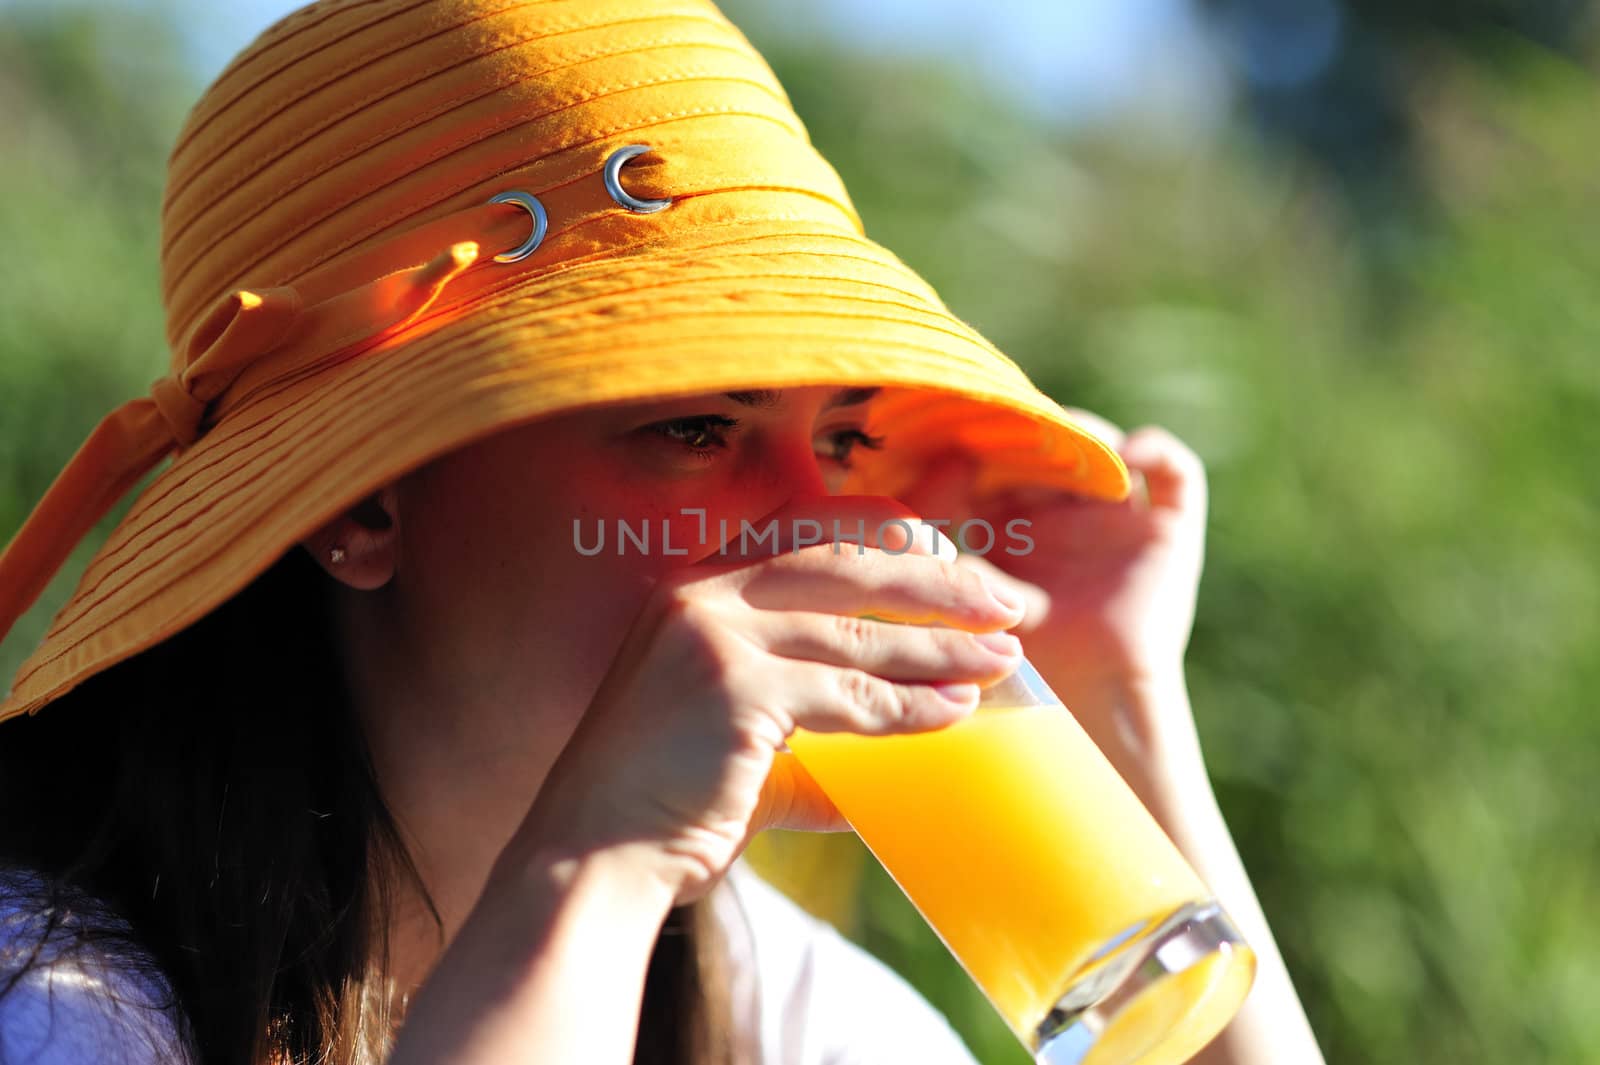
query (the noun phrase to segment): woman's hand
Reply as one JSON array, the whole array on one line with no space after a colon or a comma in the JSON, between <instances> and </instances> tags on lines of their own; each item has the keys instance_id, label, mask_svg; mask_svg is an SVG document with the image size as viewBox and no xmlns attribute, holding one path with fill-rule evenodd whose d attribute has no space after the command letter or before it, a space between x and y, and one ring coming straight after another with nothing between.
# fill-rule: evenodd
<instances>
[{"instance_id":1,"label":"woman's hand","mask_svg":"<svg viewBox=\"0 0 1600 1065\"><path fill-rule=\"evenodd\" d=\"M1130 782L1145 795L1145 781L1168 768L1154 763L1169 760L1198 761L1198 749L1186 701L1161 695L1182 685L1182 663L1192 626L1204 548L1208 490L1203 465L1193 451L1164 429L1151 426L1127 433L1089 411L1069 410L1070 415L1118 451L1133 474L1134 490L1126 502L1110 503L1053 491L1015 491L986 500L970 498L971 469L957 458L938 468L902 500L924 517L985 519L998 530L1015 518L1026 519L1033 548L1020 556L997 549L982 557L964 554L960 560L1023 598L1028 611L1017 627L1029 659Z\"/></svg>"},{"instance_id":2,"label":"woman's hand","mask_svg":"<svg viewBox=\"0 0 1600 1065\"><path fill-rule=\"evenodd\" d=\"M844 828L843 819L783 746L793 728L883 734L936 729L969 714L977 703L977 684L1012 672L1021 653L1017 638L999 631L1022 617L1022 605L997 599L981 575L913 543L903 554L899 526L888 526L888 551L877 548L872 534L886 519L909 517L903 506L879 497L821 497L774 512L780 541L755 543L763 558L717 555L661 578L632 624L579 725L548 774L520 827L502 851L472 912L417 995L391 1059L399 1065L470 1064L516 1060L628 1062L648 959L667 909L709 891L755 833L766 827ZM791 552L788 534L797 518L868 530L864 545L820 543ZM865 614L907 622L941 622L945 629L862 619Z\"/></svg>"},{"instance_id":3,"label":"woman's hand","mask_svg":"<svg viewBox=\"0 0 1600 1065\"><path fill-rule=\"evenodd\" d=\"M961 556L960 561L1024 598L1028 614L1018 626L1029 658L1123 775L1223 903L1257 954L1257 976L1245 1005L1223 1033L1195 1059L1196 1065L1319 1064L1323 1061L1264 914L1215 801L1203 764L1182 673L1202 565L1207 503L1205 471L1195 454L1167 431L1149 426L1127 434L1092 413L1072 409L1072 416L1118 451L1134 475L1134 494L1118 504L1040 492L979 501L970 497L971 470L955 461L935 470L903 500L924 517L982 517L1000 530L1012 518L1028 518L1035 548L1026 555Z\"/></svg>"},{"instance_id":4,"label":"woman's hand","mask_svg":"<svg viewBox=\"0 0 1600 1065\"><path fill-rule=\"evenodd\" d=\"M715 556L662 578L634 622L601 686L510 846L511 859L538 851L626 849L682 903L705 893L727 869L753 834L767 827L839 829L844 821L783 746L793 728L878 734L921 731L951 724L977 705L977 683L999 679L1013 669L1021 651L1015 638L998 631L1019 620L1022 610L995 597L984 576L916 545L901 555L874 546L872 534L887 518L911 516L892 501L873 497L827 497L799 503L772 515L784 535L800 517L853 529L864 520L868 545L821 543L792 552L787 538L755 547L764 557ZM939 622L947 629L896 624L892 621Z\"/></svg>"}]
</instances>

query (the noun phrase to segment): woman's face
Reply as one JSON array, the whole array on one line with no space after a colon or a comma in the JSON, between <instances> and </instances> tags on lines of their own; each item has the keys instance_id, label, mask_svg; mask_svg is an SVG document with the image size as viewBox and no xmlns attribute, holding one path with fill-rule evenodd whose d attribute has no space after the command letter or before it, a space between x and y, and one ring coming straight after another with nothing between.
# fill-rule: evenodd
<instances>
[{"instance_id":1,"label":"woman's face","mask_svg":"<svg viewBox=\"0 0 1600 1065\"><path fill-rule=\"evenodd\" d=\"M526 709L552 728L574 728L657 576L718 551L720 519L737 531L741 519L754 522L798 497L836 493L856 448L879 446L867 427L873 389L804 386L773 392L713 394L566 414L506 431L438 459L395 485L399 552L387 596L403 649L431 700Z\"/></svg>"}]
</instances>

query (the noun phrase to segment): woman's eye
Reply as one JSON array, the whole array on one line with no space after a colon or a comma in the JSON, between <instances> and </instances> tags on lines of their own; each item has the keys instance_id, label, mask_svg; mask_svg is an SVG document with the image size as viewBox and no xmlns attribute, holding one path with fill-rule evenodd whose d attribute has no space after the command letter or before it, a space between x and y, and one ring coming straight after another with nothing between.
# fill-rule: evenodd
<instances>
[{"instance_id":1,"label":"woman's eye","mask_svg":"<svg viewBox=\"0 0 1600 1065\"><path fill-rule=\"evenodd\" d=\"M850 457L855 447L859 446L872 450L881 449L884 444L884 437L870 435L859 429L851 428L827 434L826 439L833 447L824 456L847 468L850 466Z\"/></svg>"},{"instance_id":2,"label":"woman's eye","mask_svg":"<svg viewBox=\"0 0 1600 1065\"><path fill-rule=\"evenodd\" d=\"M691 455L707 459L727 446L727 435L737 430L741 424L738 420L719 415L699 415L662 422L649 426L650 430L677 442Z\"/></svg>"}]
</instances>

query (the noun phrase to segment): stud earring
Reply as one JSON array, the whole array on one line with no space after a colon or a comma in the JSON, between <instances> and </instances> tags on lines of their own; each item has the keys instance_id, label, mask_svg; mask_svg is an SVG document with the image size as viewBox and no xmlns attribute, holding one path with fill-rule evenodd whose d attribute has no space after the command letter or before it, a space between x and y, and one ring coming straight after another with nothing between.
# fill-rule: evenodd
<instances>
[{"instance_id":1,"label":"stud earring","mask_svg":"<svg viewBox=\"0 0 1600 1065\"><path fill-rule=\"evenodd\" d=\"M330 548L328 557L331 564L338 565L346 561L347 555L346 549L341 545L336 545Z\"/></svg>"}]
</instances>

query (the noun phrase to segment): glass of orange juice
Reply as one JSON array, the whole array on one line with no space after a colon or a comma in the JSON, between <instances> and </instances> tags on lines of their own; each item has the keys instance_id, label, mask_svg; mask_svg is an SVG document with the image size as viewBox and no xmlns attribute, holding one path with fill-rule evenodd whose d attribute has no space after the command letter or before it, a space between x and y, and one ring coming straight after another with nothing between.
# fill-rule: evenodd
<instances>
[{"instance_id":1,"label":"glass of orange juice","mask_svg":"<svg viewBox=\"0 0 1600 1065\"><path fill-rule=\"evenodd\" d=\"M787 744L1041 1065L1179 1065L1203 1048L1239 1009L1254 977L1255 957L1206 887L1117 772L1026 660L1009 678L985 688L974 715L943 729L919 734L871 737L845 733L794 732Z\"/></svg>"}]
</instances>

